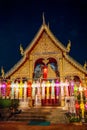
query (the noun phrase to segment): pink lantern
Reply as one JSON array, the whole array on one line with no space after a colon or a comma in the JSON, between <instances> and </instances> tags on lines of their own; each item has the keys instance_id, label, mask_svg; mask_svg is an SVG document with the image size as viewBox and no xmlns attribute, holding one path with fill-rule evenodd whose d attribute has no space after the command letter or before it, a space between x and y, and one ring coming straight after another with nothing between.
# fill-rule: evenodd
<instances>
[{"instance_id":1,"label":"pink lantern","mask_svg":"<svg viewBox=\"0 0 87 130\"><path fill-rule=\"evenodd\" d=\"M85 105L85 110L87 110L87 101Z\"/></svg>"},{"instance_id":2,"label":"pink lantern","mask_svg":"<svg viewBox=\"0 0 87 130\"><path fill-rule=\"evenodd\" d=\"M84 89L84 94L87 99L87 88Z\"/></svg>"},{"instance_id":3,"label":"pink lantern","mask_svg":"<svg viewBox=\"0 0 87 130\"><path fill-rule=\"evenodd\" d=\"M74 92L74 81L72 80L70 84L70 94L71 96Z\"/></svg>"},{"instance_id":4,"label":"pink lantern","mask_svg":"<svg viewBox=\"0 0 87 130\"><path fill-rule=\"evenodd\" d=\"M58 98L60 91L60 85L57 79L55 84L56 90L56 95Z\"/></svg>"},{"instance_id":5,"label":"pink lantern","mask_svg":"<svg viewBox=\"0 0 87 130\"><path fill-rule=\"evenodd\" d=\"M3 97L7 96L6 95L6 85L5 80L3 83L2 81L1 92Z\"/></svg>"}]
</instances>

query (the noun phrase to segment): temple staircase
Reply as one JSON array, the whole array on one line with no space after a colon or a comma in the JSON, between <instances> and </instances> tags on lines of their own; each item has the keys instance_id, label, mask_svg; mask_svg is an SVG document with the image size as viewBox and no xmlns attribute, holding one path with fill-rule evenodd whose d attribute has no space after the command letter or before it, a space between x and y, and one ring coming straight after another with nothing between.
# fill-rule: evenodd
<instances>
[{"instance_id":1,"label":"temple staircase","mask_svg":"<svg viewBox=\"0 0 87 130\"><path fill-rule=\"evenodd\" d=\"M27 122L28 123L32 121L33 123L33 121L36 122L34 121L39 122L50 122L52 124L56 124L61 123L66 124L64 123L69 123L68 119L66 118L65 113L67 111L60 109L62 108L56 107L45 107L37 108L33 107L33 108L22 110L23 111L19 114L15 114L7 120L10 121L20 121Z\"/></svg>"}]
</instances>

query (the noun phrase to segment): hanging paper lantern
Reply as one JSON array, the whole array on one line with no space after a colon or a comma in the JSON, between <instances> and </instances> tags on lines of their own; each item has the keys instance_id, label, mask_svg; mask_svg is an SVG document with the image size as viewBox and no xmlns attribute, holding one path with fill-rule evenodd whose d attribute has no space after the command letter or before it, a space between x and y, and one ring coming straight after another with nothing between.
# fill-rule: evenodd
<instances>
[{"instance_id":1,"label":"hanging paper lantern","mask_svg":"<svg viewBox=\"0 0 87 130\"><path fill-rule=\"evenodd\" d=\"M55 85L56 87L54 80L52 80L51 85L51 98L54 99L55 95Z\"/></svg>"},{"instance_id":2,"label":"hanging paper lantern","mask_svg":"<svg viewBox=\"0 0 87 130\"><path fill-rule=\"evenodd\" d=\"M47 99L49 99L50 91L49 90L50 86L50 82L48 80L46 83L46 88L47 92L46 93Z\"/></svg>"},{"instance_id":3,"label":"hanging paper lantern","mask_svg":"<svg viewBox=\"0 0 87 130\"><path fill-rule=\"evenodd\" d=\"M47 76L48 70L46 65L43 69L43 78L46 79L47 79Z\"/></svg>"},{"instance_id":4,"label":"hanging paper lantern","mask_svg":"<svg viewBox=\"0 0 87 130\"><path fill-rule=\"evenodd\" d=\"M35 81L33 81L32 86L32 99L36 98L35 97L35 95L36 85Z\"/></svg>"},{"instance_id":5,"label":"hanging paper lantern","mask_svg":"<svg viewBox=\"0 0 87 130\"><path fill-rule=\"evenodd\" d=\"M6 86L7 86L4 80L2 83L1 89L2 97L5 97L6 95Z\"/></svg>"},{"instance_id":6,"label":"hanging paper lantern","mask_svg":"<svg viewBox=\"0 0 87 130\"><path fill-rule=\"evenodd\" d=\"M81 102L80 107L82 114L82 118L84 118L84 113L85 107L83 102Z\"/></svg>"},{"instance_id":7,"label":"hanging paper lantern","mask_svg":"<svg viewBox=\"0 0 87 130\"><path fill-rule=\"evenodd\" d=\"M20 81L19 86L19 98L22 99L23 95L23 87L24 85L22 81Z\"/></svg>"},{"instance_id":8,"label":"hanging paper lantern","mask_svg":"<svg viewBox=\"0 0 87 130\"><path fill-rule=\"evenodd\" d=\"M32 96L32 92L31 83L29 80L27 83L27 96L30 97Z\"/></svg>"},{"instance_id":9,"label":"hanging paper lantern","mask_svg":"<svg viewBox=\"0 0 87 130\"><path fill-rule=\"evenodd\" d=\"M40 93L40 82L38 81L36 81L36 86L37 90L36 94L39 95L40 95L41 91Z\"/></svg>"},{"instance_id":10,"label":"hanging paper lantern","mask_svg":"<svg viewBox=\"0 0 87 130\"><path fill-rule=\"evenodd\" d=\"M87 88L84 89L84 94L87 99Z\"/></svg>"},{"instance_id":11,"label":"hanging paper lantern","mask_svg":"<svg viewBox=\"0 0 87 130\"><path fill-rule=\"evenodd\" d=\"M27 85L28 87L26 80L24 83L24 100L26 100L27 96Z\"/></svg>"},{"instance_id":12,"label":"hanging paper lantern","mask_svg":"<svg viewBox=\"0 0 87 130\"><path fill-rule=\"evenodd\" d=\"M42 99L46 98L45 97L45 92L46 82L44 80L41 85L42 89Z\"/></svg>"},{"instance_id":13,"label":"hanging paper lantern","mask_svg":"<svg viewBox=\"0 0 87 130\"><path fill-rule=\"evenodd\" d=\"M70 83L69 90L70 92L70 96L73 95L74 91L74 83L73 79Z\"/></svg>"},{"instance_id":14,"label":"hanging paper lantern","mask_svg":"<svg viewBox=\"0 0 87 130\"><path fill-rule=\"evenodd\" d=\"M75 104L75 107L78 111L80 108L80 104L79 106L78 100Z\"/></svg>"},{"instance_id":15,"label":"hanging paper lantern","mask_svg":"<svg viewBox=\"0 0 87 130\"><path fill-rule=\"evenodd\" d=\"M87 101L85 105L85 110L87 110Z\"/></svg>"},{"instance_id":16,"label":"hanging paper lantern","mask_svg":"<svg viewBox=\"0 0 87 130\"><path fill-rule=\"evenodd\" d=\"M11 82L9 80L7 83L6 93L6 97L10 97L11 87Z\"/></svg>"},{"instance_id":17,"label":"hanging paper lantern","mask_svg":"<svg viewBox=\"0 0 87 130\"><path fill-rule=\"evenodd\" d=\"M77 100L75 104L76 114L79 115L80 106Z\"/></svg>"},{"instance_id":18,"label":"hanging paper lantern","mask_svg":"<svg viewBox=\"0 0 87 130\"><path fill-rule=\"evenodd\" d=\"M16 81L15 86L15 98L18 99L19 97L19 86L20 88L18 81Z\"/></svg>"},{"instance_id":19,"label":"hanging paper lantern","mask_svg":"<svg viewBox=\"0 0 87 130\"><path fill-rule=\"evenodd\" d=\"M14 99L15 91L14 92L15 86L14 80L13 82L12 80L11 87L11 99Z\"/></svg>"},{"instance_id":20,"label":"hanging paper lantern","mask_svg":"<svg viewBox=\"0 0 87 130\"><path fill-rule=\"evenodd\" d=\"M2 96L1 91L1 87L2 85L0 81L0 98Z\"/></svg>"},{"instance_id":21,"label":"hanging paper lantern","mask_svg":"<svg viewBox=\"0 0 87 130\"><path fill-rule=\"evenodd\" d=\"M74 86L74 92L76 93L78 90L78 88L76 84Z\"/></svg>"},{"instance_id":22,"label":"hanging paper lantern","mask_svg":"<svg viewBox=\"0 0 87 130\"><path fill-rule=\"evenodd\" d=\"M58 98L59 97L60 89L60 84L57 79L55 83L56 91L56 97Z\"/></svg>"}]
</instances>

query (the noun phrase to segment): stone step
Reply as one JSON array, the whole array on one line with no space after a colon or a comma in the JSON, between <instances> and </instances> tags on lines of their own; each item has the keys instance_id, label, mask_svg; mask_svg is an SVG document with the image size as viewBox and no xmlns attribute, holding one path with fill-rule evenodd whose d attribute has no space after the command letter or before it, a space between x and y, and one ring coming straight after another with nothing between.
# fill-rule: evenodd
<instances>
[{"instance_id":1,"label":"stone step","mask_svg":"<svg viewBox=\"0 0 87 130\"><path fill-rule=\"evenodd\" d=\"M26 122L33 121L49 121L49 122L54 124L63 123L68 123L68 121L65 115L65 112L67 111L65 111L60 108L30 108L32 109L28 109L23 111L19 114L14 115L16 116L9 117L11 118L7 120L14 121L28 121Z\"/></svg>"}]
</instances>

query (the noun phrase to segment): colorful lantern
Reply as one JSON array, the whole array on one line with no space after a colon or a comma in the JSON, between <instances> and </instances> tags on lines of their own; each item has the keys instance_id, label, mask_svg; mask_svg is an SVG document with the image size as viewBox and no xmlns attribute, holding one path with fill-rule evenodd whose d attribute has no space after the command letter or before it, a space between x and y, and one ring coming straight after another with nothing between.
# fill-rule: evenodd
<instances>
[{"instance_id":1,"label":"colorful lantern","mask_svg":"<svg viewBox=\"0 0 87 130\"><path fill-rule=\"evenodd\" d=\"M87 100L87 87L85 88L84 89L84 94Z\"/></svg>"},{"instance_id":2,"label":"colorful lantern","mask_svg":"<svg viewBox=\"0 0 87 130\"><path fill-rule=\"evenodd\" d=\"M32 89L31 85L34 85L30 83L32 82L28 81L27 86L27 96L30 97L32 96ZM25 87L26 87L26 86L25 85ZM25 93L26 93L26 92L25 91Z\"/></svg>"},{"instance_id":3,"label":"colorful lantern","mask_svg":"<svg viewBox=\"0 0 87 130\"><path fill-rule=\"evenodd\" d=\"M77 98L78 88L76 84L74 86L74 95L77 101Z\"/></svg>"},{"instance_id":4,"label":"colorful lantern","mask_svg":"<svg viewBox=\"0 0 87 130\"><path fill-rule=\"evenodd\" d=\"M35 93L36 85L35 81L33 81L32 86L32 99L36 98L35 97Z\"/></svg>"},{"instance_id":5,"label":"colorful lantern","mask_svg":"<svg viewBox=\"0 0 87 130\"><path fill-rule=\"evenodd\" d=\"M44 80L41 85L42 89L42 99L46 98L45 97L45 92L46 82Z\"/></svg>"},{"instance_id":6,"label":"colorful lantern","mask_svg":"<svg viewBox=\"0 0 87 130\"><path fill-rule=\"evenodd\" d=\"M47 66L44 66L43 71L43 78L46 79L47 79L47 75L48 71Z\"/></svg>"},{"instance_id":7,"label":"colorful lantern","mask_svg":"<svg viewBox=\"0 0 87 130\"><path fill-rule=\"evenodd\" d=\"M40 95L41 94L40 87L40 83L41 82L37 81L36 82L37 93L35 94Z\"/></svg>"},{"instance_id":8,"label":"colorful lantern","mask_svg":"<svg viewBox=\"0 0 87 130\"><path fill-rule=\"evenodd\" d=\"M54 80L52 80L51 85L51 99L54 99L55 97L55 85L56 87ZM58 92L57 91L57 93L58 93Z\"/></svg>"},{"instance_id":9,"label":"colorful lantern","mask_svg":"<svg viewBox=\"0 0 87 130\"><path fill-rule=\"evenodd\" d=\"M82 101L80 105L80 108L82 113L82 117L84 120L84 115L85 107L83 101Z\"/></svg>"},{"instance_id":10,"label":"colorful lantern","mask_svg":"<svg viewBox=\"0 0 87 130\"><path fill-rule=\"evenodd\" d=\"M19 99L22 99L23 95L23 87L24 85L22 81L20 81L19 86Z\"/></svg>"},{"instance_id":11,"label":"colorful lantern","mask_svg":"<svg viewBox=\"0 0 87 130\"><path fill-rule=\"evenodd\" d=\"M14 81L12 81L11 86L11 99L14 99L14 94L15 96L14 91L15 85Z\"/></svg>"},{"instance_id":12,"label":"colorful lantern","mask_svg":"<svg viewBox=\"0 0 87 130\"><path fill-rule=\"evenodd\" d=\"M76 114L79 115L80 106L78 102L79 101L76 101L75 106L76 110Z\"/></svg>"},{"instance_id":13,"label":"colorful lantern","mask_svg":"<svg viewBox=\"0 0 87 130\"><path fill-rule=\"evenodd\" d=\"M74 82L73 79L70 83L70 87L69 85L70 91L69 89L70 93L70 96L73 95L74 91Z\"/></svg>"},{"instance_id":14,"label":"colorful lantern","mask_svg":"<svg viewBox=\"0 0 87 130\"><path fill-rule=\"evenodd\" d=\"M81 83L79 89L81 100L82 102L83 100L83 96L82 94L83 90L83 86L82 88Z\"/></svg>"},{"instance_id":15,"label":"colorful lantern","mask_svg":"<svg viewBox=\"0 0 87 130\"><path fill-rule=\"evenodd\" d=\"M85 109L87 112L87 101L85 105Z\"/></svg>"},{"instance_id":16,"label":"colorful lantern","mask_svg":"<svg viewBox=\"0 0 87 130\"><path fill-rule=\"evenodd\" d=\"M6 94L6 88L7 86L4 80L2 83L1 89L2 97L5 98Z\"/></svg>"},{"instance_id":17,"label":"colorful lantern","mask_svg":"<svg viewBox=\"0 0 87 130\"><path fill-rule=\"evenodd\" d=\"M25 80L24 85L24 102L26 100L27 96L27 82ZM29 93L29 97L31 94L31 90Z\"/></svg>"},{"instance_id":18,"label":"colorful lantern","mask_svg":"<svg viewBox=\"0 0 87 130\"><path fill-rule=\"evenodd\" d=\"M46 92L47 99L49 99L50 91L49 90L50 86L50 82L48 80L46 83L47 90L47 94Z\"/></svg>"},{"instance_id":19,"label":"colorful lantern","mask_svg":"<svg viewBox=\"0 0 87 130\"><path fill-rule=\"evenodd\" d=\"M2 96L1 91L1 87L2 85L0 81L0 98Z\"/></svg>"},{"instance_id":20,"label":"colorful lantern","mask_svg":"<svg viewBox=\"0 0 87 130\"><path fill-rule=\"evenodd\" d=\"M19 85L18 81L16 81L15 86L15 98L18 99L19 97Z\"/></svg>"},{"instance_id":21,"label":"colorful lantern","mask_svg":"<svg viewBox=\"0 0 87 130\"><path fill-rule=\"evenodd\" d=\"M11 88L11 84L9 80L7 83L6 94L7 99L9 97L10 97Z\"/></svg>"},{"instance_id":22,"label":"colorful lantern","mask_svg":"<svg viewBox=\"0 0 87 130\"><path fill-rule=\"evenodd\" d=\"M56 91L56 97L58 98L59 97L60 89L60 84L57 79L55 83Z\"/></svg>"}]
</instances>

